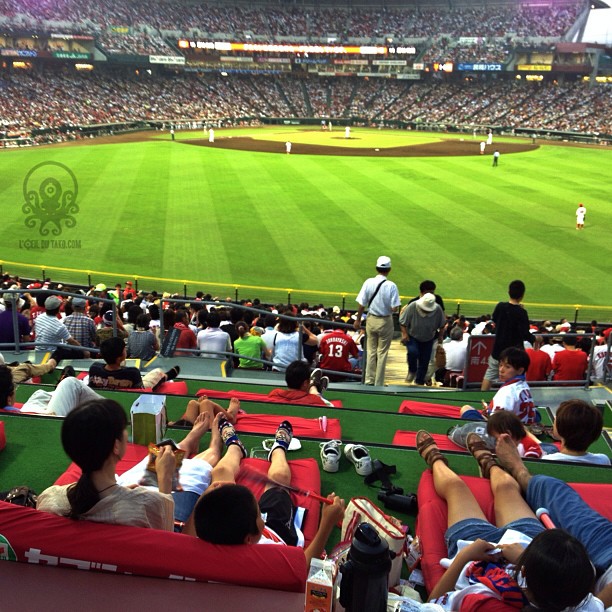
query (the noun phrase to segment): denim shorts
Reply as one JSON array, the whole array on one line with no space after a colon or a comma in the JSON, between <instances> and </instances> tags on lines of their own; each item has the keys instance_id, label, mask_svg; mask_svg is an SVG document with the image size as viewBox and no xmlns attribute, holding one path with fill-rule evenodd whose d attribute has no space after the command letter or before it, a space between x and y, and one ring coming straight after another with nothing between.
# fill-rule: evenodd
<instances>
[{"instance_id":1,"label":"denim shorts","mask_svg":"<svg viewBox=\"0 0 612 612\"><path fill-rule=\"evenodd\" d=\"M461 415L461 419L465 420L476 421L484 421L486 420L480 411L472 408L467 410Z\"/></svg>"},{"instance_id":2,"label":"denim shorts","mask_svg":"<svg viewBox=\"0 0 612 612\"><path fill-rule=\"evenodd\" d=\"M506 530L512 529L533 538L545 529L538 519L534 518L525 518L510 522L502 527L496 527L484 519L473 518L462 520L449 527L445 534L445 541L447 546L449 558L455 557L457 550L457 542L460 540L473 541L480 538L491 543L497 543L501 538Z\"/></svg>"},{"instance_id":3,"label":"denim shorts","mask_svg":"<svg viewBox=\"0 0 612 612\"><path fill-rule=\"evenodd\" d=\"M187 521L193 510L199 498L197 493L190 491L173 491L172 496L174 500L174 520L177 522L183 523Z\"/></svg>"}]
</instances>

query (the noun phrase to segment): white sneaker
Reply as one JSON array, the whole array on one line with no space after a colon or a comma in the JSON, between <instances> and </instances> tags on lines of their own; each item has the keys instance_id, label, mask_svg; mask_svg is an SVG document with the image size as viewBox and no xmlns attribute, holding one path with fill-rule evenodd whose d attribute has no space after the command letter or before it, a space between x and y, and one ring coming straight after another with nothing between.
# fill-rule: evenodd
<instances>
[{"instance_id":1,"label":"white sneaker","mask_svg":"<svg viewBox=\"0 0 612 612\"><path fill-rule=\"evenodd\" d=\"M329 441L320 443L321 451L320 453L323 470L330 473L338 472L341 454L339 448L343 443L339 440L331 440Z\"/></svg>"},{"instance_id":2,"label":"white sneaker","mask_svg":"<svg viewBox=\"0 0 612 612\"><path fill-rule=\"evenodd\" d=\"M356 473L362 476L369 476L372 472L372 463L369 451L365 446L358 444L347 444L345 446L344 453L348 460L355 465Z\"/></svg>"}]
</instances>

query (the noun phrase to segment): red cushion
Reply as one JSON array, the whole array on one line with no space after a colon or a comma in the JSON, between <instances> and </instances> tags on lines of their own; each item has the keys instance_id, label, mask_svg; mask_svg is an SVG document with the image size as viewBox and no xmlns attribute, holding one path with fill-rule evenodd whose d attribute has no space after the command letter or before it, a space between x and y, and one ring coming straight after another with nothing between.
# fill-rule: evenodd
<instances>
[{"instance_id":1,"label":"red cushion","mask_svg":"<svg viewBox=\"0 0 612 612\"><path fill-rule=\"evenodd\" d=\"M434 416L458 419L460 418L460 407L456 406L441 404L437 404L425 402L421 402L410 400L405 400L400 404L399 412L403 414L409 414L423 416Z\"/></svg>"},{"instance_id":2,"label":"red cushion","mask_svg":"<svg viewBox=\"0 0 612 612\"><path fill-rule=\"evenodd\" d=\"M205 395L211 399L229 399L233 397L241 400L280 404L294 403L297 405L310 405L297 402L289 402L285 400L269 396L263 393L248 392L235 390L224 391L209 389L199 389L195 395L199 397ZM332 405L339 408L342 407L342 400L331 400Z\"/></svg>"},{"instance_id":3,"label":"red cushion","mask_svg":"<svg viewBox=\"0 0 612 612\"><path fill-rule=\"evenodd\" d=\"M321 489L319 468L316 461L311 458L288 461L292 474L291 485L320 494ZM318 527L320 508L319 502L308 497L293 495L295 505L303 507L307 510L302 528L307 544L313 539ZM258 499L263 491L266 484L248 477L249 468L266 474L270 463L261 459L245 459L242 463L247 469L240 472L236 481L250 488ZM123 459L116 465L116 473L121 474L134 466L147 455L147 447L128 443ZM59 485L65 485L75 482L80 478L81 470L76 464L71 463L65 472L58 477L54 484Z\"/></svg>"},{"instance_id":4,"label":"red cushion","mask_svg":"<svg viewBox=\"0 0 612 612\"><path fill-rule=\"evenodd\" d=\"M145 457L147 453L147 449L145 446L128 443L126 447L126 451L124 456L116 467L116 473L121 474L133 467ZM65 472L60 475L56 480L54 484L59 485L66 485L77 481L81 475L81 469L75 463L71 463L68 467Z\"/></svg>"},{"instance_id":5,"label":"red cushion","mask_svg":"<svg viewBox=\"0 0 612 612\"><path fill-rule=\"evenodd\" d=\"M447 557L447 551L444 539L444 535L447 528L447 506L445 501L436 494L433 484L433 478L430 470L425 470L421 477L417 493L419 508L419 517L417 521L416 531L420 540L423 554L421 566L425 580L426 589L430 591L442 576L445 570L439 564L440 559ZM595 511L612 520L612 486L605 484L569 483ZM476 477L461 476L462 480L466 483L474 495L488 520L494 523L494 515L493 498L488 480Z\"/></svg>"},{"instance_id":6,"label":"red cushion","mask_svg":"<svg viewBox=\"0 0 612 612\"><path fill-rule=\"evenodd\" d=\"M209 544L191 536L156 530L72 520L44 512L0 502L0 532L8 543L7 558L24 562L127 574L167 578L222 582L232 584L297 592L304 591L307 571L304 553L299 547L264 545L222 546Z\"/></svg>"},{"instance_id":7,"label":"red cushion","mask_svg":"<svg viewBox=\"0 0 612 612\"><path fill-rule=\"evenodd\" d=\"M322 423L320 418L308 418L291 416L289 419L293 427L293 432L295 437L335 439L342 439L340 420L333 418L327 418L327 423L325 431L322 428ZM239 413L237 418L236 425L236 431L243 432L274 435L279 424L288 417L279 415Z\"/></svg>"},{"instance_id":8,"label":"red cushion","mask_svg":"<svg viewBox=\"0 0 612 612\"><path fill-rule=\"evenodd\" d=\"M416 448L416 432L410 431L403 431L399 430L395 432L392 444L398 446L403 446L412 448ZM442 434L430 434L440 449L453 451L466 452L466 449L456 444L447 437L449 436Z\"/></svg>"},{"instance_id":9,"label":"red cushion","mask_svg":"<svg viewBox=\"0 0 612 612\"><path fill-rule=\"evenodd\" d=\"M6 445L6 439L4 423L0 421L0 451L4 449Z\"/></svg>"}]
</instances>

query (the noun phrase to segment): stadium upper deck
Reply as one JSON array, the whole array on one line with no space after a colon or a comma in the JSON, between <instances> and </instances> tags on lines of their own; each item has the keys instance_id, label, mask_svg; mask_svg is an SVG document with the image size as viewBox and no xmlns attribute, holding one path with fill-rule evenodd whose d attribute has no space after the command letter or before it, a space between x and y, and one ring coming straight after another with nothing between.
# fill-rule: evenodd
<instances>
[{"instance_id":1,"label":"stadium upper deck","mask_svg":"<svg viewBox=\"0 0 612 612\"><path fill-rule=\"evenodd\" d=\"M467 37L527 36L561 37L574 22L585 4L581 2L569 2L546 7L506 2L497 6L462 5L449 9L447 4L442 6L427 2L396 8L369 7L365 8L344 8L252 6L193 4L181 2L156 2L116 0L69 0L59 3L48 0L0 0L0 13L5 26L34 28L53 21L56 27L89 32L120 28L131 29L146 28L161 31L236 35L248 33L253 39L276 40L282 37L292 37L316 41L336 37L340 40L363 38L368 39L426 37L442 34Z\"/></svg>"}]
</instances>

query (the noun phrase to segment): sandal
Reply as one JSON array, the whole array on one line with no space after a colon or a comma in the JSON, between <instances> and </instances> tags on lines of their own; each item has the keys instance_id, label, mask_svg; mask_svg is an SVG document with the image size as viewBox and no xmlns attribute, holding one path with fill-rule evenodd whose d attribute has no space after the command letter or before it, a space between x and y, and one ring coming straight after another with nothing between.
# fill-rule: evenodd
<instances>
[{"instance_id":1,"label":"sandal","mask_svg":"<svg viewBox=\"0 0 612 612\"><path fill-rule=\"evenodd\" d=\"M423 430L418 430L416 437L416 446L417 450L428 466L431 468L436 461L442 461L448 466L448 461L446 457L443 456L435 441L427 431Z\"/></svg>"},{"instance_id":2,"label":"sandal","mask_svg":"<svg viewBox=\"0 0 612 612\"><path fill-rule=\"evenodd\" d=\"M467 437L466 442L468 450L476 460L478 464L480 476L489 479L492 466L499 466L494 456L482 438L478 434L471 432ZM476 456L476 452L478 452L479 456Z\"/></svg>"}]
</instances>

